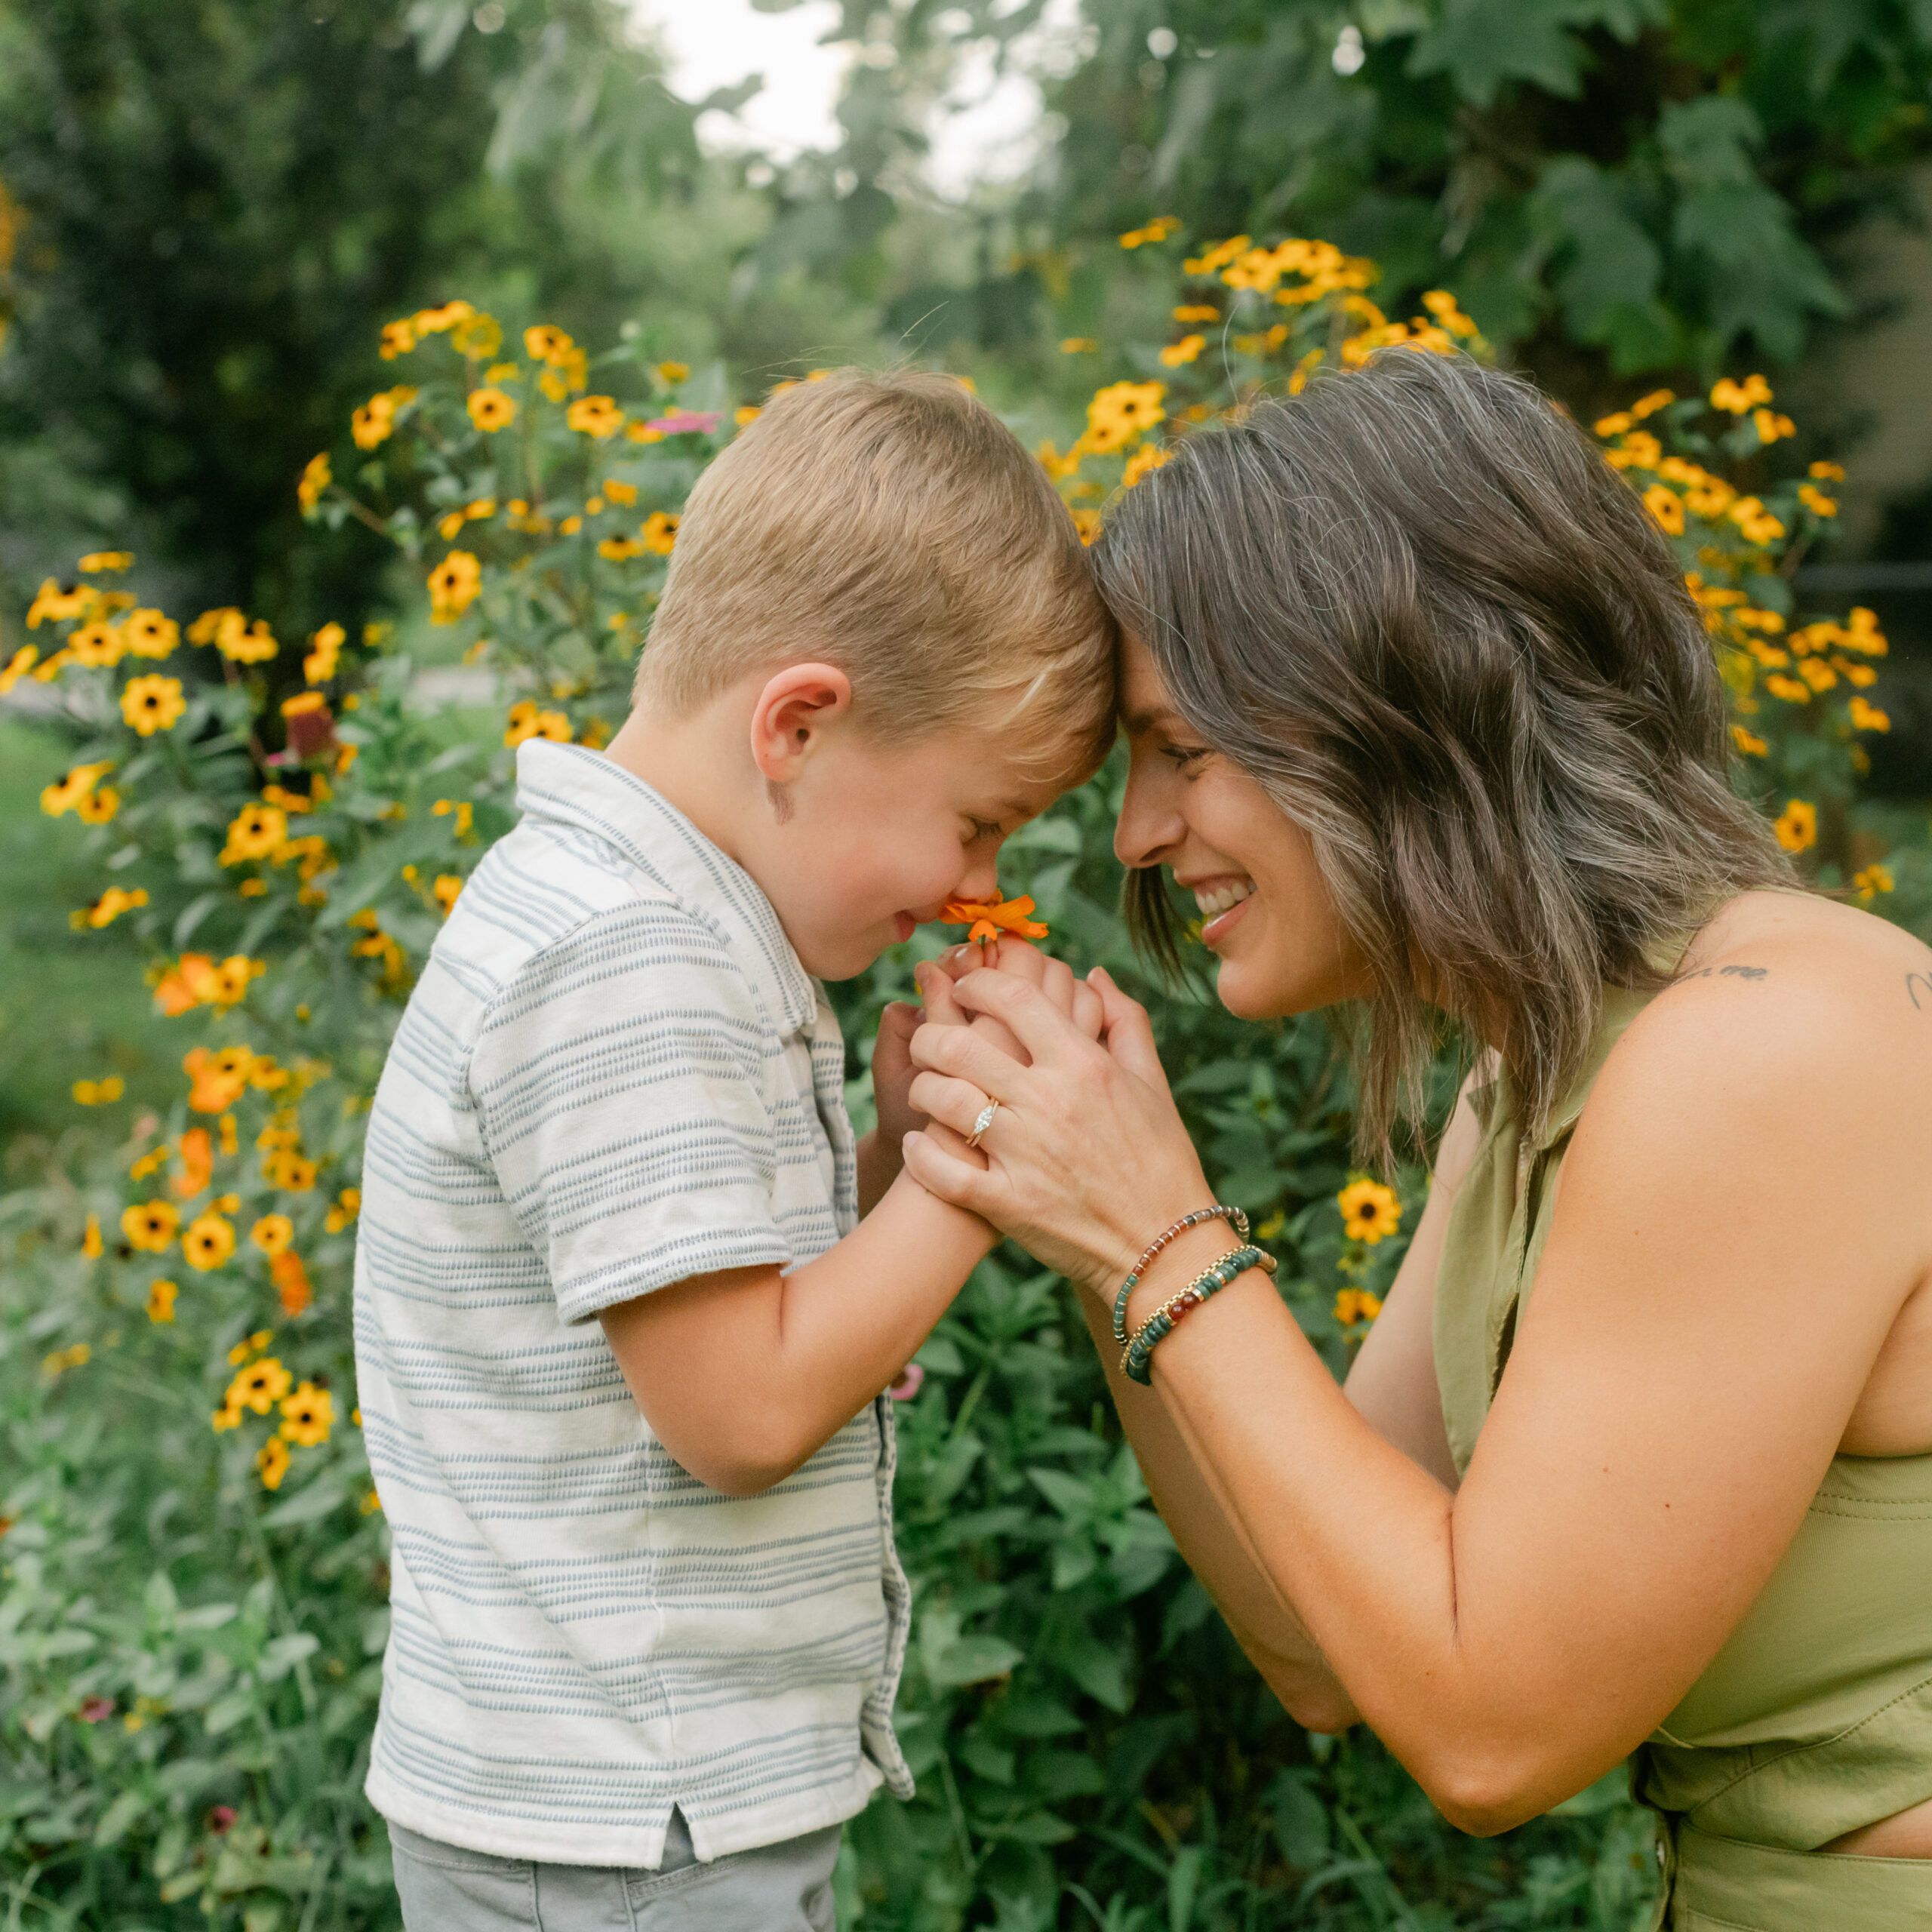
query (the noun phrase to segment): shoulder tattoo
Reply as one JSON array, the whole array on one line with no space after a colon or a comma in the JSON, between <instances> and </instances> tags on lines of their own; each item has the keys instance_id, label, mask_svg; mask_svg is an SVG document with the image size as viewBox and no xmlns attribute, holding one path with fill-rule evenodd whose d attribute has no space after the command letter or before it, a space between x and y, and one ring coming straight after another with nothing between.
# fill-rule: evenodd
<instances>
[{"instance_id":1,"label":"shoulder tattoo","mask_svg":"<svg viewBox=\"0 0 1932 1932\"><path fill-rule=\"evenodd\" d=\"M1684 984L1694 980L1718 977L1753 982L1764 980L1768 977L1770 969L1752 965L1727 964L1720 967L1709 968L1681 976L1671 983L1674 986ZM1932 982L1926 982L1929 995L1932 995Z\"/></svg>"},{"instance_id":2,"label":"shoulder tattoo","mask_svg":"<svg viewBox=\"0 0 1932 1932\"><path fill-rule=\"evenodd\" d=\"M1932 1012L1932 976L1915 971L1906 974L1906 986L1915 1010Z\"/></svg>"}]
</instances>

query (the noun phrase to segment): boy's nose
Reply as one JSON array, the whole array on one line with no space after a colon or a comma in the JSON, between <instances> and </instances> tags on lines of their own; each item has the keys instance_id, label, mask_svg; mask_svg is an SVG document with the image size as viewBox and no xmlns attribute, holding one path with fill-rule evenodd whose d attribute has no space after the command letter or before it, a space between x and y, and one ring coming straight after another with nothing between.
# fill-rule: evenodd
<instances>
[{"instance_id":1,"label":"boy's nose","mask_svg":"<svg viewBox=\"0 0 1932 1932\"><path fill-rule=\"evenodd\" d=\"M989 858L974 864L964 875L953 897L956 899L985 903L998 899L999 891L996 859Z\"/></svg>"}]
</instances>

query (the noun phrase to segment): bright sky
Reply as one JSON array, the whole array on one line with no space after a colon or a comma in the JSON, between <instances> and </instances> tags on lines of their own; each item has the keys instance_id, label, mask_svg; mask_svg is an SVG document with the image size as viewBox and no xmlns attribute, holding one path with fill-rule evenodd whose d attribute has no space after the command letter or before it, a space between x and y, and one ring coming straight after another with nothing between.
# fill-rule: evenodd
<instances>
[{"instance_id":1,"label":"bright sky","mask_svg":"<svg viewBox=\"0 0 1932 1932\"><path fill-rule=\"evenodd\" d=\"M700 119L700 140L713 152L758 149L783 162L805 150L828 150L839 144L835 106L848 68L865 53L851 42L818 44L838 29L841 11L833 0L810 0L789 12L771 15L755 11L749 0L629 0L639 23L655 29L667 59L669 84L681 97L695 102L756 72L764 76L764 88L734 116L715 112ZM962 197L977 181L1012 179L1030 165L1040 128L1041 103L1038 87L1018 75L995 82L990 61L970 54L963 62L954 104L928 130L934 145L927 173L932 186L946 196ZM1078 29L1077 0L1059 0L1048 11L1058 17L1054 30L1062 38Z\"/></svg>"}]
</instances>

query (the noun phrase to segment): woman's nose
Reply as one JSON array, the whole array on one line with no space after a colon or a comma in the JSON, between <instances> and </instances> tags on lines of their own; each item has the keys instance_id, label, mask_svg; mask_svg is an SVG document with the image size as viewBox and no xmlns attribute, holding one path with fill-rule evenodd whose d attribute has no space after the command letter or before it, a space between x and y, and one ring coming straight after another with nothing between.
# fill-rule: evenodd
<instances>
[{"instance_id":1,"label":"woman's nose","mask_svg":"<svg viewBox=\"0 0 1932 1932\"><path fill-rule=\"evenodd\" d=\"M1115 856L1130 869L1155 864L1180 843L1186 832L1183 822L1155 776L1143 767L1131 769L1114 836Z\"/></svg>"}]
</instances>

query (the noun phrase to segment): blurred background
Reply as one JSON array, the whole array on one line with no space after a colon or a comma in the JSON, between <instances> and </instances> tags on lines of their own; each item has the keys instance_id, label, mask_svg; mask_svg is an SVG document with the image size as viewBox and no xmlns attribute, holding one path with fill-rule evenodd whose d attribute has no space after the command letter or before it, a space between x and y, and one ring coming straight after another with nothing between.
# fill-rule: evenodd
<instances>
[{"instance_id":1,"label":"blurred background","mask_svg":"<svg viewBox=\"0 0 1932 1932\"><path fill-rule=\"evenodd\" d=\"M966 374L1026 432L1069 420L1093 380L1068 340L1154 336L1164 296L1116 238L1154 215L1178 216L1192 235L1318 234L1380 262L1390 313L1426 286L1453 290L1497 349L1585 417L1652 389L1762 369L1800 427L1799 454L1847 464L1838 543L1801 561L1799 595L1872 605L1894 641L1883 691L1894 729L1872 745L1872 796L1921 817L1932 795L1932 414L1925 405L1932 288L1932 5L1894 0L0 0L0 657L12 652L34 586L91 549L133 549L146 597L180 610L233 602L297 636L325 620L411 622L417 588L367 532L303 528L293 484L357 401L391 377L375 346L390 316L460 294L505 316L552 320L590 342L636 338L744 393L843 359L931 361ZM106 934L70 934L63 872L78 826L32 808L57 757L35 724L30 681L0 708L0 1138L63 1118L77 1054L144 1078L151 1017Z\"/></svg>"}]
</instances>

